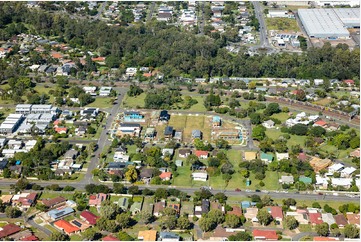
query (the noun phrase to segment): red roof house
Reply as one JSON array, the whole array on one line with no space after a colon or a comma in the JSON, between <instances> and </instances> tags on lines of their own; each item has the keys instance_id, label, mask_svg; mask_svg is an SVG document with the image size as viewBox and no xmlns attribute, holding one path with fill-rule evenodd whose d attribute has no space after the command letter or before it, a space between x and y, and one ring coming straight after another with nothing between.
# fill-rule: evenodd
<instances>
[{"instance_id":1,"label":"red roof house","mask_svg":"<svg viewBox=\"0 0 361 242\"><path fill-rule=\"evenodd\" d=\"M56 127L55 130L57 133L62 134L66 134L67 132L67 128L65 127Z\"/></svg>"},{"instance_id":2,"label":"red roof house","mask_svg":"<svg viewBox=\"0 0 361 242\"><path fill-rule=\"evenodd\" d=\"M27 237L26 237L20 240L21 241L39 241L39 238L34 235L32 235Z\"/></svg>"},{"instance_id":3,"label":"red roof house","mask_svg":"<svg viewBox=\"0 0 361 242\"><path fill-rule=\"evenodd\" d=\"M53 122L54 127L56 127L62 122L58 119Z\"/></svg>"},{"instance_id":4,"label":"red roof house","mask_svg":"<svg viewBox=\"0 0 361 242\"><path fill-rule=\"evenodd\" d=\"M339 238L325 237L319 237L317 236L313 238L313 241L339 241Z\"/></svg>"},{"instance_id":5,"label":"red roof house","mask_svg":"<svg viewBox=\"0 0 361 242\"><path fill-rule=\"evenodd\" d=\"M164 172L158 176L163 180L170 180L172 175L172 172Z\"/></svg>"},{"instance_id":6,"label":"red roof house","mask_svg":"<svg viewBox=\"0 0 361 242\"><path fill-rule=\"evenodd\" d=\"M321 213L310 213L309 215L309 219L312 225L315 225L323 223L322 216L321 218Z\"/></svg>"},{"instance_id":7,"label":"red roof house","mask_svg":"<svg viewBox=\"0 0 361 242\"><path fill-rule=\"evenodd\" d=\"M59 220L55 222L54 221L54 226L61 230L62 230L69 235L70 234L80 231L80 228L77 227L64 220Z\"/></svg>"},{"instance_id":8,"label":"red roof house","mask_svg":"<svg viewBox=\"0 0 361 242\"><path fill-rule=\"evenodd\" d=\"M270 212L274 220L281 221L283 220L283 212L281 207L276 206L272 206L271 208L270 206Z\"/></svg>"},{"instance_id":9,"label":"red roof house","mask_svg":"<svg viewBox=\"0 0 361 242\"><path fill-rule=\"evenodd\" d=\"M232 209L232 211L228 211L227 214L233 214L237 216L241 216L242 215L242 211L241 207L237 206L239 205L236 205L232 206L233 211Z\"/></svg>"},{"instance_id":10,"label":"red roof house","mask_svg":"<svg viewBox=\"0 0 361 242\"><path fill-rule=\"evenodd\" d=\"M80 214L80 218L81 218L87 222L88 224L95 225L96 223L96 221L99 217L88 211L84 211Z\"/></svg>"},{"instance_id":11,"label":"red roof house","mask_svg":"<svg viewBox=\"0 0 361 242\"><path fill-rule=\"evenodd\" d=\"M335 215L334 218L337 225L341 228L342 228L348 224L348 222L346 218L343 214L338 214L340 215Z\"/></svg>"},{"instance_id":12,"label":"red roof house","mask_svg":"<svg viewBox=\"0 0 361 242\"><path fill-rule=\"evenodd\" d=\"M253 229L253 236L255 240L278 240L278 236L274 230L259 230L255 229L254 231Z\"/></svg>"},{"instance_id":13,"label":"red roof house","mask_svg":"<svg viewBox=\"0 0 361 242\"><path fill-rule=\"evenodd\" d=\"M92 61L97 62L104 62L105 61L105 57L95 57L97 58L92 58Z\"/></svg>"},{"instance_id":14,"label":"red roof house","mask_svg":"<svg viewBox=\"0 0 361 242\"><path fill-rule=\"evenodd\" d=\"M121 241L115 237L111 235L109 235L107 236L103 238L102 237L102 241Z\"/></svg>"},{"instance_id":15,"label":"red roof house","mask_svg":"<svg viewBox=\"0 0 361 242\"><path fill-rule=\"evenodd\" d=\"M354 80L349 79L347 80L342 81L349 86L353 86L355 84L354 81Z\"/></svg>"},{"instance_id":16,"label":"red roof house","mask_svg":"<svg viewBox=\"0 0 361 242\"><path fill-rule=\"evenodd\" d=\"M90 195L89 198L89 206L100 206L102 202L106 200L107 198L107 194L101 193L94 195Z\"/></svg>"},{"instance_id":17,"label":"red roof house","mask_svg":"<svg viewBox=\"0 0 361 242\"><path fill-rule=\"evenodd\" d=\"M298 158L299 160L303 162L307 160L308 158L306 154L304 153L299 153Z\"/></svg>"},{"instance_id":18,"label":"red roof house","mask_svg":"<svg viewBox=\"0 0 361 242\"><path fill-rule=\"evenodd\" d=\"M205 151L197 150L193 153L199 158L203 158L204 159L208 158L208 151Z\"/></svg>"},{"instance_id":19,"label":"red roof house","mask_svg":"<svg viewBox=\"0 0 361 242\"><path fill-rule=\"evenodd\" d=\"M22 230L21 229L19 226L18 226L14 224L8 224L4 226L0 232L0 238L4 238L11 235L16 233Z\"/></svg>"},{"instance_id":20,"label":"red roof house","mask_svg":"<svg viewBox=\"0 0 361 242\"><path fill-rule=\"evenodd\" d=\"M328 124L326 122L322 120L319 120L315 122L313 126L317 126L324 127Z\"/></svg>"}]
</instances>

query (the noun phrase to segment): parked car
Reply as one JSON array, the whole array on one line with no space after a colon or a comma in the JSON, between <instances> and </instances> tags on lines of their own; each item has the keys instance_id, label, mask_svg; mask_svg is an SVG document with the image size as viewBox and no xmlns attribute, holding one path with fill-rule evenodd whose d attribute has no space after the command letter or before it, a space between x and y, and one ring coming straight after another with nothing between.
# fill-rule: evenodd
<instances>
[{"instance_id":1,"label":"parked car","mask_svg":"<svg viewBox=\"0 0 361 242\"><path fill-rule=\"evenodd\" d=\"M242 190L238 188L235 189L236 192L240 192Z\"/></svg>"}]
</instances>

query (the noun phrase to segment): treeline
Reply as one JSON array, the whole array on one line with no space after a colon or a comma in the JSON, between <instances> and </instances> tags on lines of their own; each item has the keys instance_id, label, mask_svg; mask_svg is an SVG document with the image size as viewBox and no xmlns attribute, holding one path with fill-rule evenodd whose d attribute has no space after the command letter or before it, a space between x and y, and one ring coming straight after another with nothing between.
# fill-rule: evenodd
<instances>
[{"instance_id":1,"label":"treeline","mask_svg":"<svg viewBox=\"0 0 361 242\"><path fill-rule=\"evenodd\" d=\"M227 44L227 38L223 35L197 36L190 32L181 31L180 28L155 21L145 24L137 23L130 27L114 26L107 26L105 22L76 19L71 19L67 16L54 13L47 13L41 10L29 10L21 3L0 2L0 40L6 40L15 34L24 31L25 26L30 27L26 32L47 36L57 36L58 41L67 43L71 46L86 50L97 50L101 56L117 60L124 66L148 66L159 68L168 78L183 75L189 75L193 77L228 76L258 77L321 78L336 78L340 79L353 78L358 80L359 72L360 53L358 49L350 51L347 45L340 44L334 48L327 44L321 48L312 48L300 55L286 53L270 55L258 55L252 56L242 53L235 55L231 54L224 48Z\"/></svg>"}]
</instances>

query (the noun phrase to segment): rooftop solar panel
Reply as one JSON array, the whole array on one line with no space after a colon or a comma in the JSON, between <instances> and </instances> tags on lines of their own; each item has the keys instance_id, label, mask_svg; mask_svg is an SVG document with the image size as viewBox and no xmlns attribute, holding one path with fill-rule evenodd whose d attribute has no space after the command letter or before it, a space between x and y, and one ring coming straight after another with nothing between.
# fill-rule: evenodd
<instances>
[{"instance_id":1,"label":"rooftop solar panel","mask_svg":"<svg viewBox=\"0 0 361 242\"><path fill-rule=\"evenodd\" d=\"M80 228L82 225L81 223L76 220L73 220L72 223L78 227Z\"/></svg>"}]
</instances>

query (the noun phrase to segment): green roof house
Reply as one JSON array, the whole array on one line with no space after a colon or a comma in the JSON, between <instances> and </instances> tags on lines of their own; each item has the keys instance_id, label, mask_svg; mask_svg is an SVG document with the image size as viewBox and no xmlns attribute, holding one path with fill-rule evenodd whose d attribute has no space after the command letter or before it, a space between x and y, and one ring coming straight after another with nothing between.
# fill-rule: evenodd
<instances>
[{"instance_id":1,"label":"green roof house","mask_svg":"<svg viewBox=\"0 0 361 242\"><path fill-rule=\"evenodd\" d=\"M262 161L266 162L267 163L268 163L272 162L274 157L273 156L272 154L267 154L262 152L260 157Z\"/></svg>"},{"instance_id":2,"label":"green roof house","mask_svg":"<svg viewBox=\"0 0 361 242\"><path fill-rule=\"evenodd\" d=\"M127 211L128 209L129 203L129 199L125 197L121 197L118 201L118 205L123 211Z\"/></svg>"},{"instance_id":3,"label":"green roof house","mask_svg":"<svg viewBox=\"0 0 361 242\"><path fill-rule=\"evenodd\" d=\"M308 177L302 176L300 176L299 179L299 181L301 181L306 184L312 184L312 179Z\"/></svg>"},{"instance_id":4,"label":"green roof house","mask_svg":"<svg viewBox=\"0 0 361 242\"><path fill-rule=\"evenodd\" d=\"M142 206L142 202L135 202L131 205L130 210L132 213L134 215L140 212L141 212Z\"/></svg>"}]
</instances>

